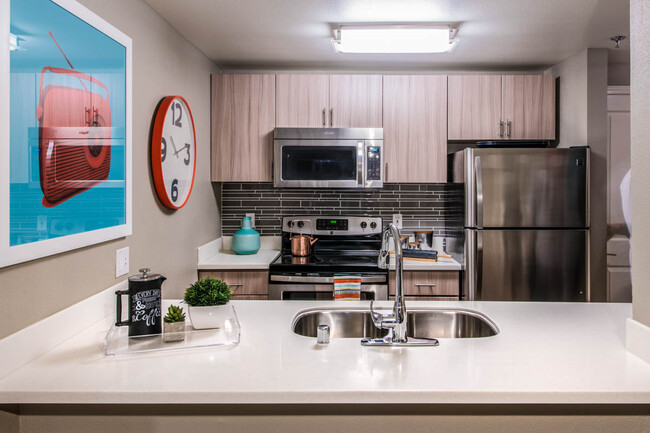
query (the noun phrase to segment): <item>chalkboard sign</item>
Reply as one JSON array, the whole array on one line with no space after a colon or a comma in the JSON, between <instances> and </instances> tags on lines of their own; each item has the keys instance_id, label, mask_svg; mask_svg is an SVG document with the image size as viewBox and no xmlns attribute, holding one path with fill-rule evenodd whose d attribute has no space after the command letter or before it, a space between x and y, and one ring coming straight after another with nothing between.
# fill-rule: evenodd
<instances>
[{"instance_id":1,"label":"chalkboard sign","mask_svg":"<svg viewBox=\"0 0 650 433\"><path fill-rule=\"evenodd\" d=\"M157 279L136 282L131 280L129 282L129 289L115 292L117 296L116 311L116 326L129 326L128 336L134 336L156 334L160 334L162 330L161 305L161 284L165 277L161 277ZM122 295L128 295L128 315L130 319L126 321L122 321L121 300Z\"/></svg>"}]
</instances>

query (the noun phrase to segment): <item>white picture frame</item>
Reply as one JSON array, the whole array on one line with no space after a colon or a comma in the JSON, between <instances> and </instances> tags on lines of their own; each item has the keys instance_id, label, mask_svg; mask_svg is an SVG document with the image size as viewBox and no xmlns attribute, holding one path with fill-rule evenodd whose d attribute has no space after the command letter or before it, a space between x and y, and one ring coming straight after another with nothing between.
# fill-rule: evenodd
<instances>
[{"instance_id":1,"label":"white picture frame","mask_svg":"<svg viewBox=\"0 0 650 433\"><path fill-rule=\"evenodd\" d=\"M131 38L85 7L73 0L47 0L61 7L120 44L126 48L126 78L124 147L125 157L124 175L125 191L125 216L123 224L15 245L10 246L10 80L10 19L10 0L0 0L0 42L0 67L0 125L4 125L0 130L0 268L9 266L131 235L132 231L132 55L132 42Z\"/></svg>"}]
</instances>

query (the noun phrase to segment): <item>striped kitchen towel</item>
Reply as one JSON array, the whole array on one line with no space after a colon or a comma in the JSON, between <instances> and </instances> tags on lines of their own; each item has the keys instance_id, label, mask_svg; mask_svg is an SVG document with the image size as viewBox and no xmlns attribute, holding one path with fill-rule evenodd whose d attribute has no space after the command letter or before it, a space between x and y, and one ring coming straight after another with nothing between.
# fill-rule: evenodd
<instances>
[{"instance_id":1,"label":"striped kitchen towel","mask_svg":"<svg viewBox=\"0 0 650 433\"><path fill-rule=\"evenodd\" d=\"M360 300L361 275L340 275L338 276L334 276L334 300Z\"/></svg>"}]
</instances>

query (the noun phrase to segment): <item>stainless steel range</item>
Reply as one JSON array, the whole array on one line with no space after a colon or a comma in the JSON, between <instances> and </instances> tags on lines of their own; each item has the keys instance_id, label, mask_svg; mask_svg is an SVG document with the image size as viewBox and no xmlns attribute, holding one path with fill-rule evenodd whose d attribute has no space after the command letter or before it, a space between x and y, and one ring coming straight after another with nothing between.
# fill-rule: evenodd
<instances>
[{"instance_id":1,"label":"stainless steel range","mask_svg":"<svg viewBox=\"0 0 650 433\"><path fill-rule=\"evenodd\" d=\"M377 261L381 247L382 219L377 217L324 216L304 216L284 217L282 223L282 253L270 266L269 279L269 298L277 300L333 300L333 276L338 275L361 275L361 299L374 300L388 300L388 270L379 268ZM313 245L310 256L301 257L292 255L291 235L312 235L318 239Z\"/></svg>"}]
</instances>

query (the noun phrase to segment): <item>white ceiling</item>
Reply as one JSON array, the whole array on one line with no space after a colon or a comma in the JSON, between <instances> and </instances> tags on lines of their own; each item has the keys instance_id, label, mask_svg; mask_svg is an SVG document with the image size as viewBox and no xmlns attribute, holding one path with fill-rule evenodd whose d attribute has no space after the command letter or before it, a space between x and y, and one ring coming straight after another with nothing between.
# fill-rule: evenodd
<instances>
[{"instance_id":1,"label":"white ceiling","mask_svg":"<svg viewBox=\"0 0 650 433\"><path fill-rule=\"evenodd\" d=\"M610 37L617 34L629 35L629 0L144 0L218 65L228 69L242 68L347 70L454 69L538 69L555 64L586 48L610 48L610 63L629 63L629 39L624 41L620 50L614 50ZM432 55L383 55L336 54L330 45L332 24L365 23L444 22L458 23L460 42L452 53Z\"/></svg>"}]
</instances>

